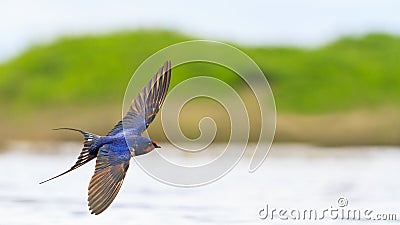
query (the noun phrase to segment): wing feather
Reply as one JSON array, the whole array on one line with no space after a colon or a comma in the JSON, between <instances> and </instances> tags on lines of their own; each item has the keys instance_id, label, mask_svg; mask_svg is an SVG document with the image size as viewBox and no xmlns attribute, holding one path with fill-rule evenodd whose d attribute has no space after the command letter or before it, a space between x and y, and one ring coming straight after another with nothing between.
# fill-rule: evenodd
<instances>
[{"instance_id":1,"label":"wing feather","mask_svg":"<svg viewBox=\"0 0 400 225\"><path fill-rule=\"evenodd\" d=\"M126 174L126 172L129 167L129 157L118 157L118 155L130 154L128 149L124 152L116 152L111 149L107 144L100 149L97 159L95 168L95 172L91 179L88 190L88 202L89 208L92 214L99 214L105 210L112 203L119 191L121 187Z\"/></svg>"},{"instance_id":2,"label":"wing feather","mask_svg":"<svg viewBox=\"0 0 400 225\"><path fill-rule=\"evenodd\" d=\"M156 115L159 111L165 99L168 88L170 83L171 73L171 62L167 61L158 71L141 91L140 91L132 102L128 112L124 117L123 120L118 122L113 129L109 132L108 136L114 135L122 131L123 125L130 128L135 129L135 134L140 135L150 124L154 119Z\"/></svg>"}]
</instances>

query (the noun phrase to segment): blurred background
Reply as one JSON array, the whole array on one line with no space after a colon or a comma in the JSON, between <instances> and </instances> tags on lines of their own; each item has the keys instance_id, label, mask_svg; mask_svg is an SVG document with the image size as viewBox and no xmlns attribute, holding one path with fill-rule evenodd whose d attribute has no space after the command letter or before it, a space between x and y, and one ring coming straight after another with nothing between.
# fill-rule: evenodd
<instances>
[{"instance_id":1,"label":"blurred background","mask_svg":"<svg viewBox=\"0 0 400 225\"><path fill-rule=\"evenodd\" d=\"M277 130L270 158L257 174L262 179L240 177L256 186L237 185L241 193L253 188L252 202L248 205L249 213L239 214L231 221L260 222L256 217L258 207L263 207L265 200L288 203L292 201L315 205L332 204L341 194L359 196L353 200L365 206L365 202L385 198L377 206L393 208L400 194L392 192L389 199L387 190L398 189L398 185L385 175L398 168L385 162L395 163L400 142L400 33L400 2L395 0L333 1L304 0L300 1L216 1L206 0L193 2L171 1L100 1L0 0L0 149L6 152L0 159L4 168L20 171L14 178L15 186L7 185L10 172L5 171L0 182L0 192L3 206L10 206L6 212L18 214L20 207L28 211L46 192L54 194L40 210L41 220L45 219L45 211L54 208L52 222L69 218L70 214L57 214L57 204L50 201L55 198L65 203L75 217L88 215L85 206L85 188L80 187L81 194L72 202L57 191L57 182L43 188L36 185L39 180L71 165L80 148L79 134L50 131L58 127L74 127L104 135L120 120L125 89L136 68L147 58L164 47L187 40L208 39L229 43L249 55L260 67L271 85L277 108ZM194 64L176 68L173 73L172 86L192 76L210 74L228 83L244 97L249 93L238 76L215 65L200 65ZM227 116L215 102L201 101L184 108L181 126L186 136L195 138L199 135L198 122L207 108L207 115ZM173 189L151 181L143 182L154 189L149 190L132 181L131 186L139 185L126 195L145 196L153 191L160 194L171 192L156 208L162 222L176 223L167 219L169 214L167 201L178 197L183 205L187 204L185 196L189 191ZM223 222L224 215L238 211L234 206L219 205L209 208L208 202L204 202L204 208L196 208L196 199L189 199L191 204L182 221L188 224L207 221L206 216ZM316 182L309 177L295 186L301 193L316 196L306 201L289 189L281 189L282 183L290 185L299 181L294 178L281 179L291 174L289 168L294 165L300 176L321 167L321 173L312 176L322 178L311 189L307 182ZM130 205L132 199L116 206L123 211L132 208L149 213L145 197L138 200L143 202ZM150 128L152 138L161 142L166 141L158 118ZM368 176L360 176L366 166L378 174L379 183L368 182ZM215 142L223 143L229 133L222 122L216 121L220 127ZM238 178L231 174L227 181L222 181L213 188L232 184ZM44 156L22 156L15 152L46 152ZM20 198L27 181L35 191ZM34 163L36 174L22 172L30 169L18 166ZM378 186L371 198L366 198L370 184ZM336 164L348 175L342 176L333 173ZM198 196L207 196L207 189L196 189ZM340 180L332 184L326 177L331 175ZM62 158L46 153L67 152ZM250 140L256 140L258 133L252 131ZM7 224L21 224L8 217ZM76 174L63 181L78 180ZM301 148L282 147L290 143ZM83 173L87 179L92 168ZM258 120L252 120L252 126L257 127ZM272 187L266 175L276 183ZM138 221L147 222L147 218L141 216ZM271 171L284 171L279 174L269 174ZM235 196L236 191L224 195ZM148 179L142 171L142 179ZM50 162L52 167L43 166ZM343 149L350 153L343 155Z\"/></svg>"},{"instance_id":2,"label":"blurred background","mask_svg":"<svg viewBox=\"0 0 400 225\"><path fill-rule=\"evenodd\" d=\"M400 121L399 117L400 99L400 63L400 18L397 14L398 1L330 1L322 3L315 1L232 1L204 2L187 6L179 1L159 2L143 2L121 1L117 4L104 1L82 1L57 2L41 0L35 2L25 1L3 1L0 11L0 102L1 144L11 140L41 140L73 137L66 135L59 136L49 129L61 126L72 126L103 134L121 118L121 107L126 86L136 68L148 57L157 51L172 44L192 39L211 39L230 43L248 54L260 67L269 81L275 96L278 116L276 142L302 142L323 145L395 145L400 143ZM241 92L240 78L226 70L210 65L189 65L175 70L172 86L194 75L208 74L217 76ZM187 136L196 136L197 122L181 124ZM156 140L165 140L158 124L151 127ZM188 116L198 114L198 107L187 111Z\"/></svg>"}]
</instances>

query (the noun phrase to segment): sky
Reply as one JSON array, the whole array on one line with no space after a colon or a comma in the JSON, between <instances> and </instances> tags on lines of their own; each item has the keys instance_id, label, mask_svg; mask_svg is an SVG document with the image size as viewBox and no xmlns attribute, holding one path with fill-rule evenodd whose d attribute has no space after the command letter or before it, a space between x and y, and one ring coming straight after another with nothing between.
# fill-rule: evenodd
<instances>
[{"instance_id":1,"label":"sky","mask_svg":"<svg viewBox=\"0 0 400 225\"><path fill-rule=\"evenodd\" d=\"M373 32L384 32L396 34L400 34L400 0L394 0L264 0L221 0L181 1L175 0L153 1L149 0L143 1L126 0L114 1L90 0L0 0L0 63L17 55L31 46L37 44L48 43L64 35L72 35L106 33L122 30L144 28L160 28L174 30L206 39L234 42L247 45L290 45L311 47L321 45L344 35L358 35Z\"/></svg>"}]
</instances>

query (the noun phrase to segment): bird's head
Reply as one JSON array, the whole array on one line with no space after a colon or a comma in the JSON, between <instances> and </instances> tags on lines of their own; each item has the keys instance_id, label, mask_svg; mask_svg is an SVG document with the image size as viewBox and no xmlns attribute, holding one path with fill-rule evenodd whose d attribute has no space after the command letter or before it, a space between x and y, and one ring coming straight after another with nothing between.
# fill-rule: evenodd
<instances>
[{"instance_id":1,"label":"bird's head","mask_svg":"<svg viewBox=\"0 0 400 225\"><path fill-rule=\"evenodd\" d=\"M161 148L156 142L147 138L143 137L142 138L138 140L134 143L134 147L135 155L142 155L150 152L156 148Z\"/></svg>"}]
</instances>

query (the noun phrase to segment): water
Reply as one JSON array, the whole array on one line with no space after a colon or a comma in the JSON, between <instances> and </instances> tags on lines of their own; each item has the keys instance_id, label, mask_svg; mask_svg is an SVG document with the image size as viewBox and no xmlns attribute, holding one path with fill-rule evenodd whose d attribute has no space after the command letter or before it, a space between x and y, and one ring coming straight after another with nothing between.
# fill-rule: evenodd
<instances>
[{"instance_id":1,"label":"water","mask_svg":"<svg viewBox=\"0 0 400 225\"><path fill-rule=\"evenodd\" d=\"M74 162L77 152L68 148L68 152L61 150L62 154L37 154L18 151L0 154L0 221L0 225L27 224L97 224L268 224L337 224L345 222L349 224L369 224L368 219L347 221L326 219L321 221L307 220L282 220L276 217L263 220L259 219L259 211L267 205L271 208L292 210L315 209L321 211L330 207L339 208L337 201L342 197L347 199L348 203L343 209L373 210L373 214L378 213L393 213L400 220L398 205L400 201L400 183L397 175L400 170L400 149L392 147L332 148L319 148L303 146L275 146L262 167L252 175L247 172L249 160L244 158L227 176L209 185L195 188L180 188L166 185L153 179L132 163L121 191L109 209L97 216L91 215L88 210L86 199L88 183L93 172L94 162L57 180L41 185L37 183L70 167ZM58 150L51 147L52 151Z\"/></svg>"}]
</instances>

